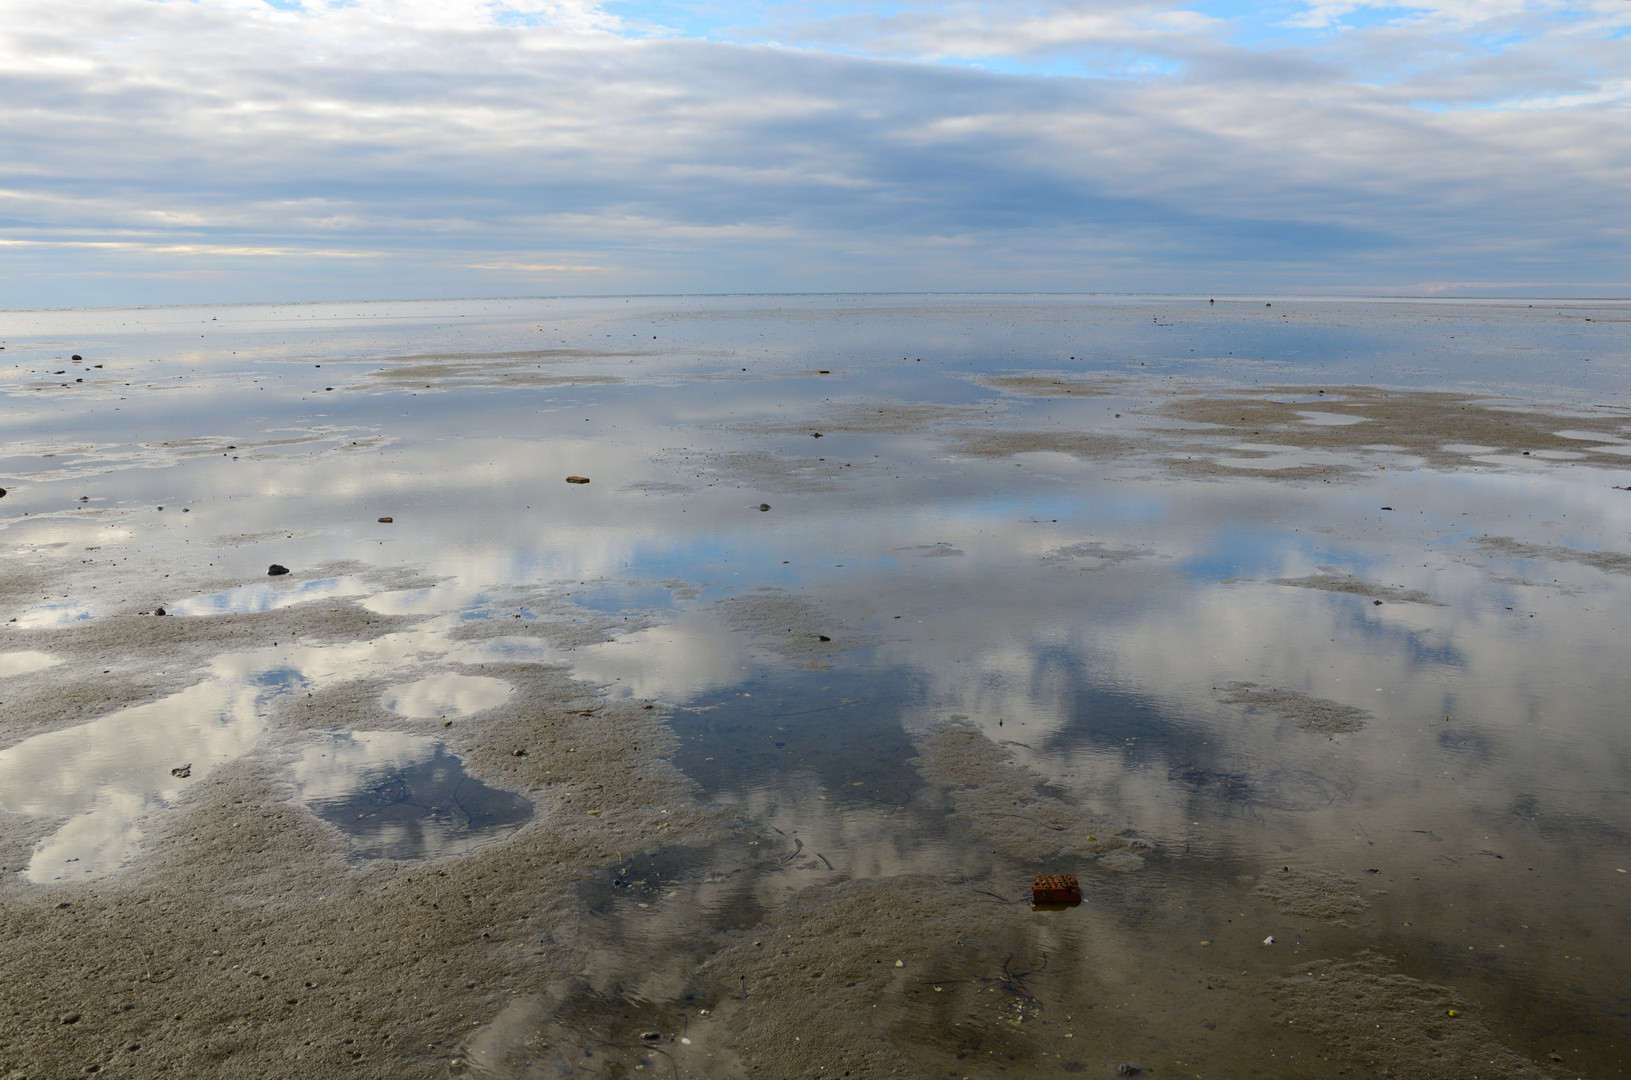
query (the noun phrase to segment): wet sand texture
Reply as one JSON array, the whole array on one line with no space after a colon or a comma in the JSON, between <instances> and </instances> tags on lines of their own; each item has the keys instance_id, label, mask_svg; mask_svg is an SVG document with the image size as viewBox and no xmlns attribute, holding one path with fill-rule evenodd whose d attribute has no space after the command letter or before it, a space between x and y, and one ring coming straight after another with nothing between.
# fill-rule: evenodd
<instances>
[{"instance_id":1,"label":"wet sand texture","mask_svg":"<svg viewBox=\"0 0 1631 1080\"><path fill-rule=\"evenodd\" d=\"M916 744L920 756L913 762L926 780L949 789L955 815L1006 856L1022 859L1115 854L1120 857L1110 862L1111 869L1135 869L1143 863L1137 852L1150 849L1150 843L1129 825L1112 821L1040 790L1042 778L1014 762L1011 751L996 744L971 726L948 724ZM1038 873L1051 868L1038 866Z\"/></svg>"},{"instance_id":2,"label":"wet sand texture","mask_svg":"<svg viewBox=\"0 0 1631 1080\"><path fill-rule=\"evenodd\" d=\"M1352 595L1381 600L1385 602L1410 603L1439 607L1446 606L1425 592L1397 587L1387 587L1371 583L1350 575L1330 573L1321 573L1297 578L1272 579L1272 584Z\"/></svg>"},{"instance_id":3,"label":"wet sand texture","mask_svg":"<svg viewBox=\"0 0 1631 1080\"><path fill-rule=\"evenodd\" d=\"M732 629L749 635L758 643L788 658L814 663L848 650L872 644L871 639L843 624L834 616L806 599L777 589L761 588L720 602L715 606L721 621Z\"/></svg>"},{"instance_id":4,"label":"wet sand texture","mask_svg":"<svg viewBox=\"0 0 1631 1080\"><path fill-rule=\"evenodd\" d=\"M1369 903L1360 895L1358 882L1337 872L1323 869L1283 866L1264 870L1252 894L1269 902L1286 914L1322 919L1337 919L1358 914L1368 909Z\"/></svg>"},{"instance_id":5,"label":"wet sand texture","mask_svg":"<svg viewBox=\"0 0 1631 1080\"><path fill-rule=\"evenodd\" d=\"M313 693L277 696L264 715L270 731L257 751L188 780L175 809L153 816L140 861L115 875L77 886L29 885L12 873L0 879L0 1008L0 1075L45 1080L95 1069L113 1074L244 1077L349 1075L386 1078L445 1075L462 1034L500 1013L513 991L544 984L552 970L584 962L544 939L583 918L576 883L636 847L706 841L717 827L716 815L692 802L689 782L663 759L674 749L660 712L633 701L606 703L558 669L534 664L489 665L480 672L517 688L504 704L453 726L396 716L381 705L382 681L359 679ZM469 775L496 790L519 793L535 805L534 817L506 840L453 858L417 861L356 859L346 835L302 806L287 767L315 736L333 729L431 731L461 757ZM118 648L166 650L168 670L193 647L218 653L223 638L246 647L268 645L295 625L314 642L365 639L391 628L390 621L351 603L322 602L253 615L99 620L77 627L19 632L17 639L71 654ZM0 816L0 862L15 868L29 857L14 839L22 830ZM612 622L584 620L564 633L606 641ZM72 717L80 705L71 687L62 697L57 724Z\"/></svg>"},{"instance_id":6,"label":"wet sand texture","mask_svg":"<svg viewBox=\"0 0 1631 1080\"><path fill-rule=\"evenodd\" d=\"M1349 960L1321 960L1302 966L1293 975L1276 981L1274 997L1286 1021L1324 1038L1338 1054L1353 1062L1366 1064L1377 1076L1429 1080L1469 1080L1474 1077L1518 1077L1535 1080L1573 1074L1544 1068L1507 1048L1479 1018L1479 1010L1450 989L1399 974L1391 961L1371 951Z\"/></svg>"},{"instance_id":7,"label":"wet sand texture","mask_svg":"<svg viewBox=\"0 0 1631 1080\"><path fill-rule=\"evenodd\" d=\"M1265 687L1249 682L1232 682L1225 686L1219 700L1226 704L1243 705L1249 709L1265 711L1284 719L1304 731L1326 734L1348 733L1360 730L1371 716L1365 710L1283 688Z\"/></svg>"},{"instance_id":8,"label":"wet sand texture","mask_svg":"<svg viewBox=\"0 0 1631 1080\"><path fill-rule=\"evenodd\" d=\"M1472 544L1485 555L1522 559L1581 564L1610 574L1631 574L1631 555L1608 551L1583 551L1561 545L1525 543L1509 537L1486 537L1472 539Z\"/></svg>"}]
</instances>

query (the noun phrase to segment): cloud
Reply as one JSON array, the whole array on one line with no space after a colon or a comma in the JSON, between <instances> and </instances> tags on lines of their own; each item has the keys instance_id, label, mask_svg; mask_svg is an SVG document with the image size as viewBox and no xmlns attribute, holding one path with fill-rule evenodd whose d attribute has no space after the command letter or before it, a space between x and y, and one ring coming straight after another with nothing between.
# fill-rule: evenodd
<instances>
[{"instance_id":1,"label":"cloud","mask_svg":"<svg viewBox=\"0 0 1631 1080\"><path fill-rule=\"evenodd\" d=\"M13 304L328 295L468 295L534 289L542 276L566 292L884 289L1366 289L1419 281L1540 282L1562 292L1631 279L1624 251L1631 130L1626 124L1628 4L1302 4L1282 23L1140 3L933 4L917 8L723 7L715 24L676 29L651 5L436 3L408 0L271 6L258 0L84 0L52 7L0 1L0 277Z\"/></svg>"}]
</instances>

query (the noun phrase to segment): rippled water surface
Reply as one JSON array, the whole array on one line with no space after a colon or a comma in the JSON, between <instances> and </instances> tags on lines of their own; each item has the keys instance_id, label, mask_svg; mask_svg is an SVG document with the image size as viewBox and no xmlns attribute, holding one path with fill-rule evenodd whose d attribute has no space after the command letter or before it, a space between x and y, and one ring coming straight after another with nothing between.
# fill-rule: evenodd
<instances>
[{"instance_id":1,"label":"rippled water surface","mask_svg":"<svg viewBox=\"0 0 1631 1080\"><path fill-rule=\"evenodd\" d=\"M872 296L285 305L0 314L0 800L11 876L31 888L104 887L136 872L203 785L250 767L328 829L337 857L444 865L571 823L609 821L654 772L572 787L587 741L482 735L485 716L653 706L618 738L682 773L691 800L723 823L680 843L655 830L606 840L598 871L576 877L578 982L538 973L437 1051L436 1068L514 1075L977 1075L1334 1076L1338 1075L1622 1075L1631 1006L1631 735L1626 613L1631 610L1631 308L1623 304ZM1032 874L1075 872L1088 903L1065 912L1028 910ZM530 681L545 671L577 679L582 700L542 702Z\"/></svg>"}]
</instances>

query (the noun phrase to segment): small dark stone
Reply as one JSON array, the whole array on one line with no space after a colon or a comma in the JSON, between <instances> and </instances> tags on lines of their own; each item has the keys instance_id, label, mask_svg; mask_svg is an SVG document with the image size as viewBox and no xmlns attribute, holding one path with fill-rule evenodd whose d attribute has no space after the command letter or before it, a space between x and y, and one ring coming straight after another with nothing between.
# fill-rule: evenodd
<instances>
[{"instance_id":1,"label":"small dark stone","mask_svg":"<svg viewBox=\"0 0 1631 1080\"><path fill-rule=\"evenodd\" d=\"M1384 603L1380 600L1373 600L1373 606L1380 606Z\"/></svg>"},{"instance_id":2,"label":"small dark stone","mask_svg":"<svg viewBox=\"0 0 1631 1080\"><path fill-rule=\"evenodd\" d=\"M811 433L814 438L819 438L823 437L822 433L818 432Z\"/></svg>"},{"instance_id":3,"label":"small dark stone","mask_svg":"<svg viewBox=\"0 0 1631 1080\"><path fill-rule=\"evenodd\" d=\"M172 776L180 778L186 778L190 777L190 763L177 767L170 770Z\"/></svg>"},{"instance_id":4,"label":"small dark stone","mask_svg":"<svg viewBox=\"0 0 1631 1080\"><path fill-rule=\"evenodd\" d=\"M0 497L4 497L6 494L6 489L0 487Z\"/></svg>"},{"instance_id":5,"label":"small dark stone","mask_svg":"<svg viewBox=\"0 0 1631 1080\"><path fill-rule=\"evenodd\" d=\"M573 475L566 478L566 482L570 484L586 484L590 483L590 479L587 477Z\"/></svg>"},{"instance_id":6,"label":"small dark stone","mask_svg":"<svg viewBox=\"0 0 1631 1080\"><path fill-rule=\"evenodd\" d=\"M661 1035L659 1032L651 1031L643 1033L642 1039L649 1041L661 1039Z\"/></svg>"},{"instance_id":7,"label":"small dark stone","mask_svg":"<svg viewBox=\"0 0 1631 1080\"><path fill-rule=\"evenodd\" d=\"M1122 1062L1117 1064L1115 1071L1116 1075L1126 1077L1137 1076L1141 1075L1145 1072L1144 1068L1131 1062Z\"/></svg>"},{"instance_id":8,"label":"small dark stone","mask_svg":"<svg viewBox=\"0 0 1631 1080\"><path fill-rule=\"evenodd\" d=\"M391 516L384 516L377 519L378 523L393 523L395 519Z\"/></svg>"},{"instance_id":9,"label":"small dark stone","mask_svg":"<svg viewBox=\"0 0 1631 1080\"><path fill-rule=\"evenodd\" d=\"M824 642L831 642L831 637L824 635L818 635L819 641Z\"/></svg>"},{"instance_id":10,"label":"small dark stone","mask_svg":"<svg viewBox=\"0 0 1631 1080\"><path fill-rule=\"evenodd\" d=\"M517 749L512 751L512 756L519 757L523 757L527 756L527 751L524 749Z\"/></svg>"},{"instance_id":11,"label":"small dark stone","mask_svg":"<svg viewBox=\"0 0 1631 1080\"><path fill-rule=\"evenodd\" d=\"M62 902L56 905L57 910L62 910L70 908L72 906L70 902Z\"/></svg>"},{"instance_id":12,"label":"small dark stone","mask_svg":"<svg viewBox=\"0 0 1631 1080\"><path fill-rule=\"evenodd\" d=\"M771 508L768 503L760 503L758 509L762 512L768 512Z\"/></svg>"},{"instance_id":13,"label":"small dark stone","mask_svg":"<svg viewBox=\"0 0 1631 1080\"><path fill-rule=\"evenodd\" d=\"M162 607L158 607L154 612L154 616L166 616L167 614L166 610Z\"/></svg>"},{"instance_id":14,"label":"small dark stone","mask_svg":"<svg viewBox=\"0 0 1631 1080\"><path fill-rule=\"evenodd\" d=\"M75 354L71 356L72 361L77 362L82 362L82 356Z\"/></svg>"},{"instance_id":15,"label":"small dark stone","mask_svg":"<svg viewBox=\"0 0 1631 1080\"><path fill-rule=\"evenodd\" d=\"M64 1015L60 1018L60 1022L65 1025L70 1025L78 1022L81 1018L80 1013L69 1013Z\"/></svg>"},{"instance_id":16,"label":"small dark stone","mask_svg":"<svg viewBox=\"0 0 1631 1080\"><path fill-rule=\"evenodd\" d=\"M270 565L267 572L269 576L279 576L286 575L290 573L289 569L279 564L274 563Z\"/></svg>"}]
</instances>

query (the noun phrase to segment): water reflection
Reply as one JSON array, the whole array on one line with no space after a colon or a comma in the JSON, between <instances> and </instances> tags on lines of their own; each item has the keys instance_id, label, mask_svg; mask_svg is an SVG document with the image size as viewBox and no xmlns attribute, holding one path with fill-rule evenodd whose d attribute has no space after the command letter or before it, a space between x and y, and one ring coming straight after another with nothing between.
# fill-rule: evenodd
<instances>
[{"instance_id":1,"label":"water reflection","mask_svg":"<svg viewBox=\"0 0 1631 1080\"><path fill-rule=\"evenodd\" d=\"M605 871L582 887L581 984L546 987L471 1043L492 1068L610 1076L613 1065L727 1076L770 1046L814 1069L784 1018L815 1009L831 1044L905 1070L1104 1071L1129 1058L1175 1073L1275 1048L1314 1076L1334 1072L1314 1046L1268 1025L1267 984L1312 958L1389 1008L1381 966L1345 960L1366 948L1412 966L1402 977L1472 989L1500 1005L1506 1038L1551 993L1613 1030L1627 931L1613 920L1631 859L1621 620L1631 582L1628 416L1602 325L1591 370L1566 376L1553 318L1498 305L1275 304L1274 314L1173 300L795 300L503 302L455 331L434 322L458 305L417 305L415 319L306 332L270 309L233 316L240 360L177 338L81 327L138 372L155 375L162 340L216 380L149 403L134 393L75 414L108 450L44 430L59 419L8 417L20 481L4 502L8 566L54 584L16 593L14 634L88 633L164 602L187 623L282 612L277 649L243 651L187 695L16 741L0 752L0 799L45 830L33 880L138 859L142 823L193 775L254 745L267 696L364 679L379 723L462 720L530 701L523 668L565 668L603 699L670 708L671 760L735 826L728 840L693 850L607 845ZM450 855L522 836L529 800L475 783L445 746L421 734L347 729L319 735L294 768L302 799L367 859ZM8 687L82 676L83 663L42 666L71 640L19 638L0 658ZM1044 923L1015 901L1042 869L1078 873L1090 903ZM323 613L423 618L419 629L346 644L321 641ZM1446 410L1492 382L1534 408ZM570 310L560 354L532 355L543 316ZM348 371L314 401L307 360ZM1610 1072L1607 1035L1580 1053ZM578 757L545 779L569 785ZM268 583L269 561L298 572Z\"/></svg>"},{"instance_id":2,"label":"water reflection","mask_svg":"<svg viewBox=\"0 0 1631 1080\"><path fill-rule=\"evenodd\" d=\"M519 795L490 787L465 774L462 764L440 741L404 732L334 732L328 740L306 750L293 767L301 798L314 813L346 834L354 854L363 858L413 859L460 854L502 839L533 817L533 803Z\"/></svg>"}]
</instances>

